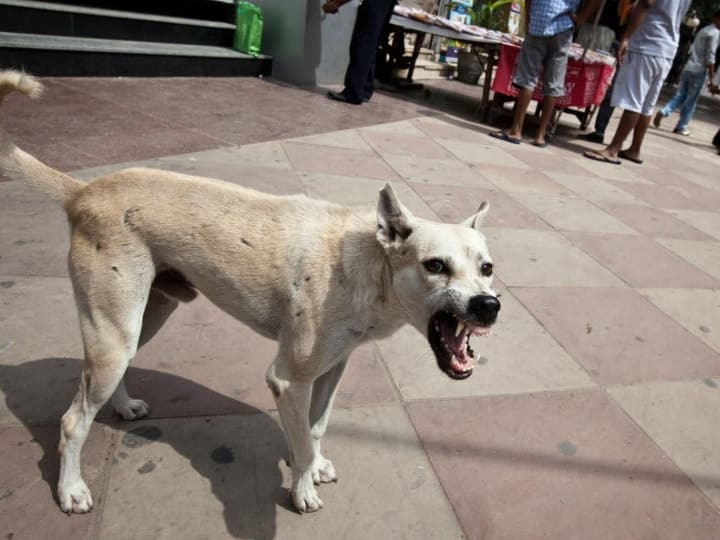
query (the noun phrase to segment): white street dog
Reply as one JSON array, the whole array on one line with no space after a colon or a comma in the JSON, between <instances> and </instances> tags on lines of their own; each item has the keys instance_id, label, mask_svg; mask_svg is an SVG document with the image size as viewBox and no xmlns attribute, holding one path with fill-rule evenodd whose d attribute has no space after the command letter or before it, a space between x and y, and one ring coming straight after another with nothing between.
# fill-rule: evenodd
<instances>
[{"instance_id":1,"label":"white street dog","mask_svg":"<svg viewBox=\"0 0 720 540\"><path fill-rule=\"evenodd\" d=\"M348 208L300 196L276 197L215 180L137 167L111 174L86 184L47 166L21 150L0 129L0 171L12 179L29 182L64 205L71 228L69 270L80 320L85 357L78 393L62 419L59 450L61 456L58 495L62 511L82 513L93 509L93 499L81 475L80 452L96 413L108 399L123 418L130 420L149 414L146 402L128 396L122 377L138 348L152 338L180 302L188 302L201 292L215 304L262 335L278 341L280 348L266 375L288 439L293 477L292 494L296 508L307 513L323 507L314 484L337 480L333 464L320 453L337 385L350 353L363 342L388 336L408 322L426 336L442 371L454 379L464 379L473 372L473 356L469 336L488 334L501 306L491 287L493 266L484 238L478 229L489 204L481 203L479 212L457 226L416 218L400 203L389 184L380 191L377 212ZM34 78L14 71L0 72L0 101L14 90L36 98L43 88Z\"/></svg>"}]
</instances>

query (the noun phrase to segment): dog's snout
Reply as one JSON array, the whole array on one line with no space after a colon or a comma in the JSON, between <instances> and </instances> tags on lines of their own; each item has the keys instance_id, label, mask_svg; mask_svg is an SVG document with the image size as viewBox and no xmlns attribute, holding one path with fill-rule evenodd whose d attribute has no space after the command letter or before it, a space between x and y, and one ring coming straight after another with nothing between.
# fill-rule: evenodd
<instances>
[{"instance_id":1,"label":"dog's snout","mask_svg":"<svg viewBox=\"0 0 720 540\"><path fill-rule=\"evenodd\" d=\"M470 298L468 305L468 310L471 315L481 323L492 324L496 319L501 307L499 300L495 296L489 295L478 295Z\"/></svg>"}]
</instances>

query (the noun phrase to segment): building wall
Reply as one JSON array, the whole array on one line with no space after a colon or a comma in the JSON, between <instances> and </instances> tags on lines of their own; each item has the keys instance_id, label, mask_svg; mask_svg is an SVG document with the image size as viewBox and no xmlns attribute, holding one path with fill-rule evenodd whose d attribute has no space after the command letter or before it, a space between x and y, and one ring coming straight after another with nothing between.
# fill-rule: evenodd
<instances>
[{"instance_id":1,"label":"building wall","mask_svg":"<svg viewBox=\"0 0 720 540\"><path fill-rule=\"evenodd\" d=\"M273 76L279 79L302 85L342 84L349 57L349 45L359 0L353 0L341 7L339 13L334 15L323 14L321 7L325 0L254 0L262 9L264 21L263 52L273 55ZM400 4L412 7L424 7L429 10L435 2L431 0L401 0Z\"/></svg>"},{"instance_id":2,"label":"building wall","mask_svg":"<svg viewBox=\"0 0 720 540\"><path fill-rule=\"evenodd\" d=\"M263 52L273 55L273 77L300 85L331 84L342 83L348 60L348 49L357 7L356 0L343 6L337 15L325 15L322 11L321 7L324 0L254 0L262 9L264 22L263 43Z\"/></svg>"}]
</instances>

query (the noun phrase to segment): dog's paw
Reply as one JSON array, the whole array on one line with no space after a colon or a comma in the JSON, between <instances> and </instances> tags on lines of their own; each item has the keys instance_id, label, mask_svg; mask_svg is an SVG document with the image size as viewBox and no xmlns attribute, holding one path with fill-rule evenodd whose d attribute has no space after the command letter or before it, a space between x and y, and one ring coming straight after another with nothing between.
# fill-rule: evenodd
<instances>
[{"instance_id":1,"label":"dog's paw","mask_svg":"<svg viewBox=\"0 0 720 540\"><path fill-rule=\"evenodd\" d=\"M121 405L114 405L115 411L125 420L133 420L142 418L148 416L149 412L149 407L147 403L139 399L129 399Z\"/></svg>"},{"instance_id":2,"label":"dog's paw","mask_svg":"<svg viewBox=\"0 0 720 540\"><path fill-rule=\"evenodd\" d=\"M313 481L312 471L308 471L300 475L298 480L294 484L292 491L293 501L296 508L301 512L315 512L324 506L316 491Z\"/></svg>"},{"instance_id":3,"label":"dog's paw","mask_svg":"<svg viewBox=\"0 0 720 540\"><path fill-rule=\"evenodd\" d=\"M313 481L316 484L332 482L337 482L337 475L332 462L321 455L318 455L314 461L311 470Z\"/></svg>"},{"instance_id":4,"label":"dog's paw","mask_svg":"<svg viewBox=\"0 0 720 540\"><path fill-rule=\"evenodd\" d=\"M82 479L79 480L68 487L69 488L58 487L58 496L61 510L66 513L86 513L93 509L94 504L92 498L90 490Z\"/></svg>"}]
</instances>

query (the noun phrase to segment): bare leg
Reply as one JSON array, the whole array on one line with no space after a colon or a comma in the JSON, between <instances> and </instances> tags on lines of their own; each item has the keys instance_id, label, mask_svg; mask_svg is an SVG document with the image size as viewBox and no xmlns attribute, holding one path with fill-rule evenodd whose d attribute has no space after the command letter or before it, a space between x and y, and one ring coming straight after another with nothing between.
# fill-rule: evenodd
<instances>
[{"instance_id":1,"label":"bare leg","mask_svg":"<svg viewBox=\"0 0 720 540\"><path fill-rule=\"evenodd\" d=\"M346 365L346 360L339 364L318 378L313 384L312 400L310 410L310 418L311 432L314 454L314 459L312 467L312 475L314 483L337 481L337 475L331 461L325 458L321 452L321 441L325 434L338 384Z\"/></svg>"},{"instance_id":2,"label":"bare leg","mask_svg":"<svg viewBox=\"0 0 720 540\"><path fill-rule=\"evenodd\" d=\"M515 138L521 138L525 116L531 100L533 89L522 88L519 92L512 126L508 132L508 135Z\"/></svg>"},{"instance_id":3,"label":"bare leg","mask_svg":"<svg viewBox=\"0 0 720 540\"><path fill-rule=\"evenodd\" d=\"M631 147L625 150L625 154L632 158L639 159L642 145L647 130L652 119L651 115L647 116L641 115L634 130Z\"/></svg>"},{"instance_id":4,"label":"bare leg","mask_svg":"<svg viewBox=\"0 0 720 540\"><path fill-rule=\"evenodd\" d=\"M636 127L641 117L640 113L624 110L621 119L615 134L609 146L601 153L609 157L616 159L627 137Z\"/></svg>"},{"instance_id":5,"label":"bare leg","mask_svg":"<svg viewBox=\"0 0 720 540\"><path fill-rule=\"evenodd\" d=\"M587 150L583 155L588 158L599 161L603 161L620 164L618 156L627 137L638 125L641 118L645 118L638 113L625 110L622 115L620 123L612 140L609 146L601 151ZM633 141L638 137L641 145L648 124L643 119L643 126L640 133L635 135Z\"/></svg>"},{"instance_id":6,"label":"bare leg","mask_svg":"<svg viewBox=\"0 0 720 540\"><path fill-rule=\"evenodd\" d=\"M542 145L545 142L546 130L553 115L555 103L555 97L551 96L546 96L543 101L543 106L542 113L535 142Z\"/></svg>"}]
</instances>

